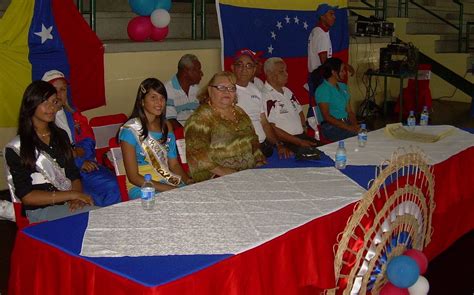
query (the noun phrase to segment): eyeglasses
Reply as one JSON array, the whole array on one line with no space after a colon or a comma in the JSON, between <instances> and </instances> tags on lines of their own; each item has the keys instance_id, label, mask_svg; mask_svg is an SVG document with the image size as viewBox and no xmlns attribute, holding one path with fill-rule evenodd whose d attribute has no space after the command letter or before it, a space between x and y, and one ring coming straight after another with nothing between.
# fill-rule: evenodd
<instances>
[{"instance_id":1,"label":"eyeglasses","mask_svg":"<svg viewBox=\"0 0 474 295\"><path fill-rule=\"evenodd\" d=\"M227 91L230 92L236 92L237 89L236 86L232 85L233 86L217 85L209 85L209 86L217 89L218 91L223 92Z\"/></svg>"},{"instance_id":2,"label":"eyeglasses","mask_svg":"<svg viewBox=\"0 0 474 295\"><path fill-rule=\"evenodd\" d=\"M251 69L255 68L256 65L251 63L244 64L242 63L236 63L233 65L237 68L242 68Z\"/></svg>"}]
</instances>

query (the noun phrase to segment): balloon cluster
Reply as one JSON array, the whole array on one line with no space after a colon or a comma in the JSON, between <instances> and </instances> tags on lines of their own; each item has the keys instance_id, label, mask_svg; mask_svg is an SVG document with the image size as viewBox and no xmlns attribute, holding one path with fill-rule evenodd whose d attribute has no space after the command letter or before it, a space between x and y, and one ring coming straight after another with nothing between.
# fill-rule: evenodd
<instances>
[{"instance_id":1,"label":"balloon cluster","mask_svg":"<svg viewBox=\"0 0 474 295\"><path fill-rule=\"evenodd\" d=\"M139 15L129 21L127 29L128 36L131 40L141 42L146 40L149 38L155 41L163 41L167 36L169 31L168 27L170 20L170 16L169 11L171 7L171 0L129 0L129 4L131 7L132 11Z\"/></svg>"},{"instance_id":2,"label":"balloon cluster","mask_svg":"<svg viewBox=\"0 0 474 295\"><path fill-rule=\"evenodd\" d=\"M424 295L428 294L429 288L429 284L426 278L421 275L427 271L428 261L425 255L421 251L413 249L409 249L399 256L392 258L388 264L386 272L389 282L384 285L380 292L380 295Z\"/></svg>"}]
</instances>

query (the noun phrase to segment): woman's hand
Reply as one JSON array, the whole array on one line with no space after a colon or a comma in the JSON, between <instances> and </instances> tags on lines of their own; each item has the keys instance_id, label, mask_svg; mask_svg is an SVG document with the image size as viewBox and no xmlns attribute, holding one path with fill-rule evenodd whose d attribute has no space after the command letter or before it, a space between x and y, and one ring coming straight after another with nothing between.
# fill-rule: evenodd
<instances>
[{"instance_id":1,"label":"woman's hand","mask_svg":"<svg viewBox=\"0 0 474 295\"><path fill-rule=\"evenodd\" d=\"M189 178L181 180L187 185L193 184L195 183L194 179L193 179L189 177Z\"/></svg>"},{"instance_id":2,"label":"woman's hand","mask_svg":"<svg viewBox=\"0 0 474 295\"><path fill-rule=\"evenodd\" d=\"M156 191L159 192L163 192L171 190L177 188L176 186L170 185L168 184L155 181L152 181L154 185Z\"/></svg>"},{"instance_id":3,"label":"woman's hand","mask_svg":"<svg viewBox=\"0 0 474 295\"><path fill-rule=\"evenodd\" d=\"M93 199L88 195L83 193L77 192L72 200L68 201L69 208L71 212L73 212L79 209L81 209L85 206L88 205L93 206L94 204Z\"/></svg>"},{"instance_id":4,"label":"woman's hand","mask_svg":"<svg viewBox=\"0 0 474 295\"><path fill-rule=\"evenodd\" d=\"M358 124L354 124L356 125L350 125L349 129L355 133L358 133L360 130L360 125Z\"/></svg>"},{"instance_id":5,"label":"woman's hand","mask_svg":"<svg viewBox=\"0 0 474 295\"><path fill-rule=\"evenodd\" d=\"M85 160L80 170L88 173L99 169L99 168L98 164L93 161Z\"/></svg>"},{"instance_id":6,"label":"woman's hand","mask_svg":"<svg viewBox=\"0 0 474 295\"><path fill-rule=\"evenodd\" d=\"M73 149L73 157L75 158L79 157L83 157L85 154L85 150L81 147L76 147L74 148Z\"/></svg>"}]
</instances>

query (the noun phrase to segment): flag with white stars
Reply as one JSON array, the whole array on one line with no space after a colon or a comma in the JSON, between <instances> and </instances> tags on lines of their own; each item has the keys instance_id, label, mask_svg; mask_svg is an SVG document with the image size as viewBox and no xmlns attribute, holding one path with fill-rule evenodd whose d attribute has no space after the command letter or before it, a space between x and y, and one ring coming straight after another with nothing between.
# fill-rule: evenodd
<instances>
[{"instance_id":1,"label":"flag with white stars","mask_svg":"<svg viewBox=\"0 0 474 295\"><path fill-rule=\"evenodd\" d=\"M88 110L105 104L104 69L103 60L104 50L103 45L78 11L73 0L12 0L0 22L0 104L1 108L0 127L17 127L19 108L24 90L33 80L40 80L45 72L54 69L63 72L68 80L73 104L80 110Z\"/></svg>"},{"instance_id":2,"label":"flag with white stars","mask_svg":"<svg viewBox=\"0 0 474 295\"><path fill-rule=\"evenodd\" d=\"M223 63L225 69L229 69L234 55L239 49L248 48L257 52L264 52L263 59L274 57L281 57L286 61L289 75L288 86L300 100L301 104L308 104L308 93L303 87L307 80L307 55L308 39L311 31L317 23L315 12L317 6L322 3L340 6L336 13L336 23L330 31L333 49L333 56L337 56L347 60L348 47L349 43L347 11L347 0L331 0L327 1L313 0L217 0L216 2L219 19L223 52Z\"/></svg>"}]
</instances>

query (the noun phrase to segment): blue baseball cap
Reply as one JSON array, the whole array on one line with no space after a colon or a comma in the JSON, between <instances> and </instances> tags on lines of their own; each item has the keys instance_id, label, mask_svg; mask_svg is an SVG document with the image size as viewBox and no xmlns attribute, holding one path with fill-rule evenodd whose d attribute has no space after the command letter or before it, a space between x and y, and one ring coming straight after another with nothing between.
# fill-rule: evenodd
<instances>
[{"instance_id":1,"label":"blue baseball cap","mask_svg":"<svg viewBox=\"0 0 474 295\"><path fill-rule=\"evenodd\" d=\"M325 3L323 3L319 5L316 10L316 16L319 21L319 18L328 12L328 11L333 10L335 11L338 7L339 6L331 6Z\"/></svg>"}]
</instances>

